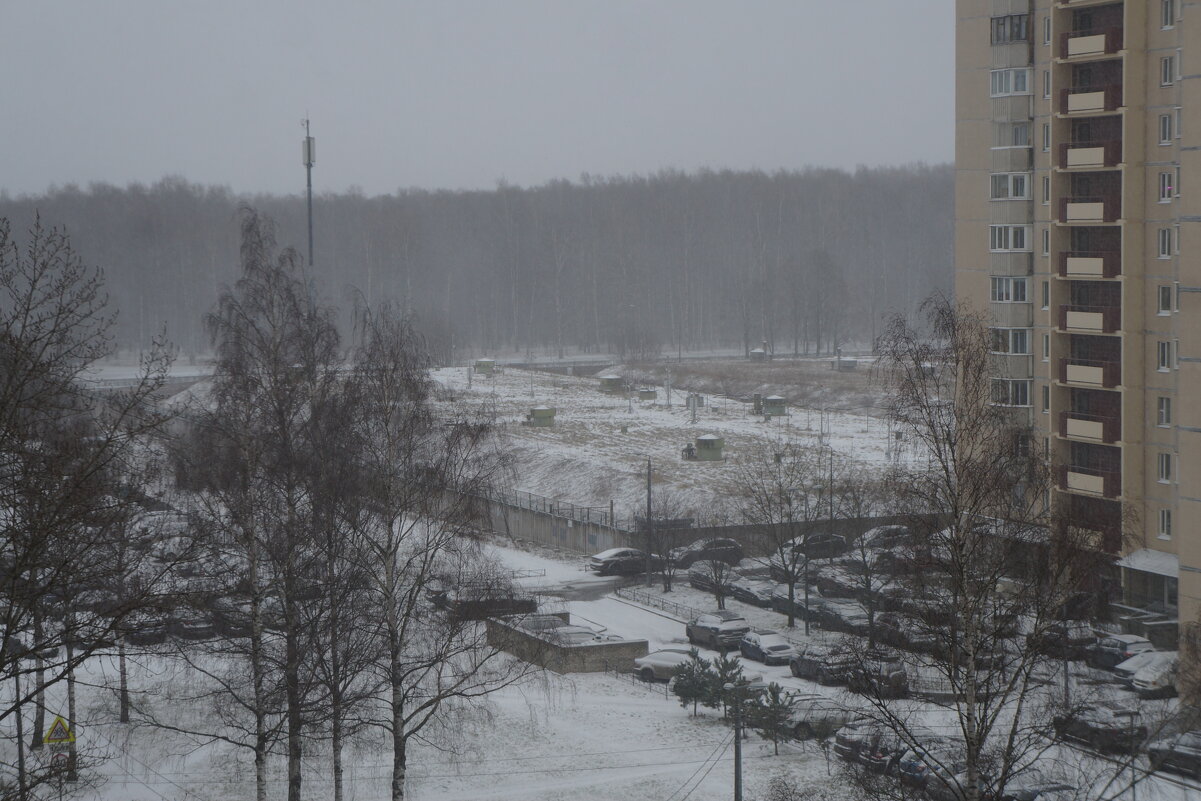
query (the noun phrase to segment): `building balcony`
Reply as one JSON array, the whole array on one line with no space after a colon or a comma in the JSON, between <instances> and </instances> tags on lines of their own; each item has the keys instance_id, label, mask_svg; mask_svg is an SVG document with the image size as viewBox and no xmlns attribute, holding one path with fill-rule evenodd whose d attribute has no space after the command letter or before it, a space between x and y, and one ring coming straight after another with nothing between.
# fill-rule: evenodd
<instances>
[{"instance_id":1,"label":"building balcony","mask_svg":"<svg viewBox=\"0 0 1201 801\"><path fill-rule=\"evenodd\" d=\"M1122 105L1122 87L1118 83L1102 86L1092 87L1070 88L1061 90L1060 101L1060 112L1066 114L1081 115L1094 114L1117 111Z\"/></svg>"},{"instance_id":2,"label":"building balcony","mask_svg":"<svg viewBox=\"0 0 1201 801\"><path fill-rule=\"evenodd\" d=\"M1059 258L1059 276L1063 278L1084 278L1088 279L1101 278L1109 279L1118 277L1121 273L1121 264L1120 251L1069 251L1061 252Z\"/></svg>"},{"instance_id":3,"label":"building balcony","mask_svg":"<svg viewBox=\"0 0 1201 801\"><path fill-rule=\"evenodd\" d=\"M1064 169L1076 169L1083 168L1087 169L1110 168L1116 167L1122 160L1122 140L1063 143L1059 144L1059 166Z\"/></svg>"},{"instance_id":4,"label":"building balcony","mask_svg":"<svg viewBox=\"0 0 1201 801\"><path fill-rule=\"evenodd\" d=\"M1059 310L1058 327L1062 330L1068 330L1092 333L1102 333L1109 334L1118 332L1121 327L1121 306L1094 306L1060 305Z\"/></svg>"},{"instance_id":5,"label":"building balcony","mask_svg":"<svg viewBox=\"0 0 1201 801\"><path fill-rule=\"evenodd\" d=\"M1101 30L1079 31L1062 33L1060 39L1060 58L1068 59L1117 54L1123 47L1123 30L1119 27L1111 27Z\"/></svg>"},{"instance_id":6,"label":"building balcony","mask_svg":"<svg viewBox=\"0 0 1201 801\"><path fill-rule=\"evenodd\" d=\"M1113 389L1121 385L1121 365L1119 361L1109 361L1067 358L1061 358L1059 362L1059 380L1063 383L1095 388Z\"/></svg>"},{"instance_id":7,"label":"building balcony","mask_svg":"<svg viewBox=\"0 0 1201 801\"><path fill-rule=\"evenodd\" d=\"M1069 411L1060 412L1059 421L1059 435L1066 438L1111 444L1119 441L1121 437L1121 421L1119 416L1101 416Z\"/></svg>"},{"instance_id":8,"label":"building balcony","mask_svg":"<svg viewBox=\"0 0 1201 801\"><path fill-rule=\"evenodd\" d=\"M1119 195L1115 193L1110 195L1065 197L1060 198L1059 213L1059 221L1069 223L1081 223L1116 222L1120 217L1121 207Z\"/></svg>"},{"instance_id":9,"label":"building balcony","mask_svg":"<svg viewBox=\"0 0 1201 801\"><path fill-rule=\"evenodd\" d=\"M1109 498L1118 498L1121 493L1121 476L1119 471L1102 470L1081 466L1065 466L1061 465L1057 467L1059 489L1067 491L1076 492Z\"/></svg>"}]
</instances>

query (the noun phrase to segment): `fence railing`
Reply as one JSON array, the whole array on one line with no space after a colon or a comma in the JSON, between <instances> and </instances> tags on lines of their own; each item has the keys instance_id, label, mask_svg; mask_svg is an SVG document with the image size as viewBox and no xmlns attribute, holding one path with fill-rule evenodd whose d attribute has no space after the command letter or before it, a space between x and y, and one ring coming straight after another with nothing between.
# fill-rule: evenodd
<instances>
[{"instance_id":1,"label":"fence railing","mask_svg":"<svg viewBox=\"0 0 1201 801\"><path fill-rule=\"evenodd\" d=\"M484 497L488 500L514 507L568 519L578 522L598 525L627 531L631 530L627 521L618 522L608 507L582 506L526 492L498 489L489 489L484 492Z\"/></svg>"},{"instance_id":2,"label":"fence railing","mask_svg":"<svg viewBox=\"0 0 1201 801\"><path fill-rule=\"evenodd\" d=\"M657 681L648 682L641 679L638 674L633 671L632 663L627 661L613 662L606 660L603 664L603 672L607 675L640 688L654 695L670 699L671 695L667 682Z\"/></svg>"},{"instance_id":3,"label":"fence railing","mask_svg":"<svg viewBox=\"0 0 1201 801\"><path fill-rule=\"evenodd\" d=\"M661 593L649 592L647 590L628 587L617 588L614 593L617 597L631 602L665 611L684 621L691 620L704 613L704 611L687 605L673 602L663 598Z\"/></svg>"}]
</instances>

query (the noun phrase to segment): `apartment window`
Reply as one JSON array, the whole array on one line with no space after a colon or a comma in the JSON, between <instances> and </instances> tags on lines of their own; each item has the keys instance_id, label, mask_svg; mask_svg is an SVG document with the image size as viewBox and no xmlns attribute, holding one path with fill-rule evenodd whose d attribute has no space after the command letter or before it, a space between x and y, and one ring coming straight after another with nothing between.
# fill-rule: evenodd
<instances>
[{"instance_id":1,"label":"apartment window","mask_svg":"<svg viewBox=\"0 0 1201 801\"><path fill-rule=\"evenodd\" d=\"M1028 278L1020 277L994 276L991 280L991 289L990 300L994 302L1027 302Z\"/></svg>"},{"instance_id":2,"label":"apartment window","mask_svg":"<svg viewBox=\"0 0 1201 801\"><path fill-rule=\"evenodd\" d=\"M1171 397L1160 396L1157 400L1157 425L1161 427L1167 427L1171 425L1172 418L1171 407Z\"/></svg>"},{"instance_id":3,"label":"apartment window","mask_svg":"<svg viewBox=\"0 0 1201 801\"><path fill-rule=\"evenodd\" d=\"M1168 483L1173 481L1173 455L1169 453L1159 453L1157 457L1157 473L1158 481L1162 483Z\"/></svg>"},{"instance_id":4,"label":"apartment window","mask_svg":"<svg viewBox=\"0 0 1201 801\"><path fill-rule=\"evenodd\" d=\"M1005 354L1024 355L1029 354L1029 329L1016 329L994 328L992 332L992 352Z\"/></svg>"},{"instance_id":5,"label":"apartment window","mask_svg":"<svg viewBox=\"0 0 1201 801\"><path fill-rule=\"evenodd\" d=\"M1046 256L1049 255L1050 247L1050 234L1049 229L1044 229L1042 232L1042 255Z\"/></svg>"},{"instance_id":6,"label":"apartment window","mask_svg":"<svg viewBox=\"0 0 1201 801\"><path fill-rule=\"evenodd\" d=\"M1041 388L1041 409L1043 413L1049 413L1050 409L1050 385L1043 385Z\"/></svg>"},{"instance_id":7,"label":"apartment window","mask_svg":"<svg viewBox=\"0 0 1201 801\"><path fill-rule=\"evenodd\" d=\"M1042 148L1045 153L1051 150L1051 127L1049 123L1044 123L1042 126Z\"/></svg>"},{"instance_id":8,"label":"apartment window","mask_svg":"<svg viewBox=\"0 0 1201 801\"><path fill-rule=\"evenodd\" d=\"M1048 309L1050 305L1050 282L1045 280L1041 282L1041 309Z\"/></svg>"},{"instance_id":9,"label":"apartment window","mask_svg":"<svg viewBox=\"0 0 1201 801\"><path fill-rule=\"evenodd\" d=\"M1160 228L1157 232L1157 257L1160 259L1169 259L1172 254L1172 229L1166 228Z\"/></svg>"},{"instance_id":10,"label":"apartment window","mask_svg":"<svg viewBox=\"0 0 1201 801\"><path fill-rule=\"evenodd\" d=\"M1171 203L1173 196L1173 174L1169 172L1159 172L1159 184L1158 197L1160 203Z\"/></svg>"},{"instance_id":11,"label":"apartment window","mask_svg":"<svg viewBox=\"0 0 1201 801\"><path fill-rule=\"evenodd\" d=\"M1030 199L1029 188L1030 173L999 173L991 176L991 199L1018 200Z\"/></svg>"},{"instance_id":12,"label":"apartment window","mask_svg":"<svg viewBox=\"0 0 1201 801\"><path fill-rule=\"evenodd\" d=\"M1051 43L1052 32L1051 19L1050 15L1043 18L1043 45L1050 45Z\"/></svg>"},{"instance_id":13,"label":"apartment window","mask_svg":"<svg viewBox=\"0 0 1201 801\"><path fill-rule=\"evenodd\" d=\"M1169 114L1161 114L1159 117L1159 144L1164 145L1170 144L1173 137L1173 115Z\"/></svg>"},{"instance_id":14,"label":"apartment window","mask_svg":"<svg viewBox=\"0 0 1201 801\"><path fill-rule=\"evenodd\" d=\"M1050 176L1042 176L1042 203L1047 206L1050 202L1051 186L1051 181Z\"/></svg>"},{"instance_id":15,"label":"apartment window","mask_svg":"<svg viewBox=\"0 0 1201 801\"><path fill-rule=\"evenodd\" d=\"M1029 41L1029 14L1017 14L991 18L991 44L995 45L1013 42L1024 42Z\"/></svg>"},{"instance_id":16,"label":"apartment window","mask_svg":"<svg viewBox=\"0 0 1201 801\"><path fill-rule=\"evenodd\" d=\"M1051 96L1051 72L1048 70L1043 70L1043 95L1044 99L1049 99Z\"/></svg>"},{"instance_id":17,"label":"apartment window","mask_svg":"<svg viewBox=\"0 0 1201 801\"><path fill-rule=\"evenodd\" d=\"M1175 138L1180 139L1182 136L1182 107L1177 107L1174 111L1174 130Z\"/></svg>"},{"instance_id":18,"label":"apartment window","mask_svg":"<svg viewBox=\"0 0 1201 801\"><path fill-rule=\"evenodd\" d=\"M1171 509L1159 509L1159 525L1158 538L1166 540L1171 539L1172 533L1172 516Z\"/></svg>"},{"instance_id":19,"label":"apartment window","mask_svg":"<svg viewBox=\"0 0 1201 801\"><path fill-rule=\"evenodd\" d=\"M1175 197L1179 197L1181 193L1181 172L1182 168L1179 166L1175 166L1174 173L1173 193Z\"/></svg>"},{"instance_id":20,"label":"apartment window","mask_svg":"<svg viewBox=\"0 0 1201 801\"><path fill-rule=\"evenodd\" d=\"M1175 56L1167 56L1161 58L1161 86L1168 86L1173 84L1176 77Z\"/></svg>"},{"instance_id":21,"label":"apartment window","mask_svg":"<svg viewBox=\"0 0 1201 801\"><path fill-rule=\"evenodd\" d=\"M1006 406L1030 406L1030 395L1029 391L1031 382L1027 380L1007 379L992 379L992 398L994 404Z\"/></svg>"},{"instance_id":22,"label":"apartment window","mask_svg":"<svg viewBox=\"0 0 1201 801\"><path fill-rule=\"evenodd\" d=\"M998 123L994 125L994 148L1031 147L1031 131L1029 122L1010 122L1008 123Z\"/></svg>"},{"instance_id":23,"label":"apartment window","mask_svg":"<svg viewBox=\"0 0 1201 801\"><path fill-rule=\"evenodd\" d=\"M1160 285L1157 290L1157 313L1160 315L1168 315L1172 313L1173 287L1169 285Z\"/></svg>"},{"instance_id":24,"label":"apartment window","mask_svg":"<svg viewBox=\"0 0 1201 801\"><path fill-rule=\"evenodd\" d=\"M1042 336L1042 357L1043 361L1049 361L1050 355L1050 335L1044 333Z\"/></svg>"},{"instance_id":25,"label":"apartment window","mask_svg":"<svg viewBox=\"0 0 1201 801\"><path fill-rule=\"evenodd\" d=\"M990 250L994 252L1029 252L1031 248L1031 225L990 225Z\"/></svg>"},{"instance_id":26,"label":"apartment window","mask_svg":"<svg viewBox=\"0 0 1201 801\"><path fill-rule=\"evenodd\" d=\"M1163 372L1169 371L1172 367L1173 362L1172 343L1168 341L1157 341L1157 370Z\"/></svg>"},{"instance_id":27,"label":"apartment window","mask_svg":"<svg viewBox=\"0 0 1201 801\"><path fill-rule=\"evenodd\" d=\"M1175 21L1175 0L1161 0L1161 27L1165 29L1172 28Z\"/></svg>"},{"instance_id":28,"label":"apartment window","mask_svg":"<svg viewBox=\"0 0 1201 801\"><path fill-rule=\"evenodd\" d=\"M1173 228L1172 245L1172 251L1173 255L1179 255L1181 251L1181 229L1180 224L1175 224Z\"/></svg>"},{"instance_id":29,"label":"apartment window","mask_svg":"<svg viewBox=\"0 0 1201 801\"><path fill-rule=\"evenodd\" d=\"M1030 94L1030 76L1031 70L1027 68L1010 68L1008 69L992 70L990 74L990 97L999 97Z\"/></svg>"}]
</instances>

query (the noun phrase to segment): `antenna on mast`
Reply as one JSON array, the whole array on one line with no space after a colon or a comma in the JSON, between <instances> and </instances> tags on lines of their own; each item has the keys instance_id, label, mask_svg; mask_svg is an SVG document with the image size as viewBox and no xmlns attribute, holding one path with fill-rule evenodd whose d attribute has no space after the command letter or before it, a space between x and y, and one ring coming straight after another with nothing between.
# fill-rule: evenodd
<instances>
[{"instance_id":1,"label":"antenna on mast","mask_svg":"<svg viewBox=\"0 0 1201 801\"><path fill-rule=\"evenodd\" d=\"M305 131L305 137L302 143L302 161L306 169L307 198L308 236L308 265L313 266L313 228L312 205L312 181L311 176L312 168L315 163L315 139L310 136L310 121L307 117L301 121Z\"/></svg>"}]
</instances>

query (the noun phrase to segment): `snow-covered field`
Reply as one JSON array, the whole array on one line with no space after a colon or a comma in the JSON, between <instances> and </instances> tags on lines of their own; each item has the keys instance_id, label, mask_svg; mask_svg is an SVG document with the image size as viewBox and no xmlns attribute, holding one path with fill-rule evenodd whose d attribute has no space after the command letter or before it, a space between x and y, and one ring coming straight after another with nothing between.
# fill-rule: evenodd
<instances>
[{"instance_id":1,"label":"snow-covered field","mask_svg":"<svg viewBox=\"0 0 1201 801\"><path fill-rule=\"evenodd\" d=\"M733 479L740 464L765 448L788 442L807 447L823 443L871 468L882 468L892 456L904 462L919 458L907 442L898 443L888 422L863 410L826 411L791 407L789 416L768 421L751 414L751 404L717 396L707 396L694 424L685 403L686 394L674 392L669 406L662 387L655 402L631 400L600 393L597 380L510 368L491 377L468 375L468 367L436 370L433 376L455 399L446 403L462 408L494 410L506 436L505 447L516 461L511 488L579 505L607 508L613 500L619 519L635 513L645 501L646 460L651 459L656 490L677 499L682 508L701 517L718 507L723 488ZM725 439L724 462L684 461L680 449L702 434L717 434ZM519 425L531 408L540 404L557 409L554 427L538 428Z\"/></svg>"}]
</instances>

